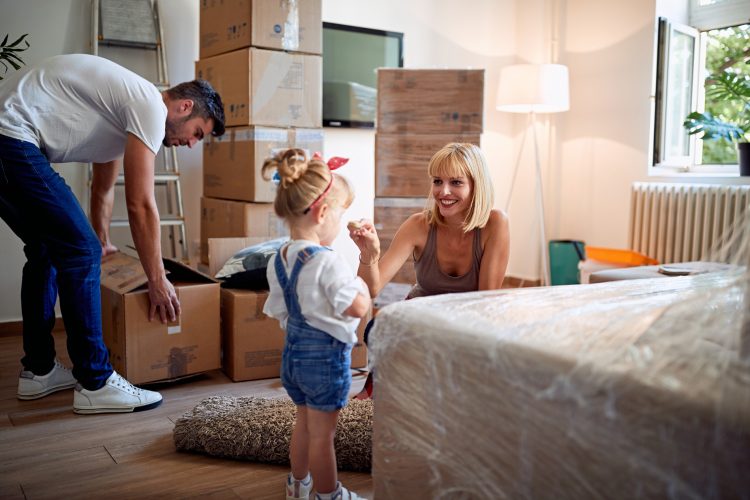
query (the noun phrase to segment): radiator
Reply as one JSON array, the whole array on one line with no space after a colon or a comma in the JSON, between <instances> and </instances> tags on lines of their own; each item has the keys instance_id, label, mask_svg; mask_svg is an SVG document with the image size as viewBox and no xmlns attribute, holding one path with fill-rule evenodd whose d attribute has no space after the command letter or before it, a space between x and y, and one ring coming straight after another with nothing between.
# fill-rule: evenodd
<instances>
[{"instance_id":1,"label":"radiator","mask_svg":"<svg viewBox=\"0 0 750 500\"><path fill-rule=\"evenodd\" d=\"M727 236L729 230L750 204L750 185L719 185L697 184L655 183L638 182L633 185L631 200L629 244L632 249L656 259L661 263L685 262L707 259L709 252Z\"/></svg>"}]
</instances>

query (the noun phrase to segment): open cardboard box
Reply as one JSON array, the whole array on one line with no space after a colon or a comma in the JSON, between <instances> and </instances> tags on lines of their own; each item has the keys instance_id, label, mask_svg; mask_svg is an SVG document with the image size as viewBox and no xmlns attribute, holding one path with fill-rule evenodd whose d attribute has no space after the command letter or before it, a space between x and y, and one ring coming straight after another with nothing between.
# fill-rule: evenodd
<instances>
[{"instance_id":1,"label":"open cardboard box","mask_svg":"<svg viewBox=\"0 0 750 500\"><path fill-rule=\"evenodd\" d=\"M223 355L222 368L234 382L279 377L285 332L280 328L278 321L265 315L262 309L270 292L221 288L221 331ZM271 238L246 237L248 238L208 238L209 274L214 277L227 260L244 248L266 241ZM364 368L367 364L367 352L363 340L364 330L369 316L360 322L358 330L358 342L352 352L352 368Z\"/></svg>"},{"instance_id":2,"label":"open cardboard box","mask_svg":"<svg viewBox=\"0 0 750 500\"><path fill-rule=\"evenodd\" d=\"M147 278L139 260L123 253L117 253L103 258L101 274L102 322L104 340L109 350L111 363L115 369L134 384L170 380L220 368L219 293L219 282L179 262L164 258L164 266L179 298L182 312L176 322L163 323L157 318L149 323L148 317L150 306L147 287Z\"/></svg>"}]
</instances>

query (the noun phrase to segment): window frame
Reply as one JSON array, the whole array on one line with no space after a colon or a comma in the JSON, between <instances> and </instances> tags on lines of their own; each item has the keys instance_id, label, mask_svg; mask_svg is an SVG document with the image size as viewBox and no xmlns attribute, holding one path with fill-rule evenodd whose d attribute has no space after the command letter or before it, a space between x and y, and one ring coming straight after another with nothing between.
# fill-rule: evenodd
<instances>
[{"instance_id":1,"label":"window frame","mask_svg":"<svg viewBox=\"0 0 750 500\"><path fill-rule=\"evenodd\" d=\"M667 148L668 132L667 127L668 111L667 92L670 80L673 76L671 62L673 55L670 51L671 42L675 32L692 38L692 63L690 87L692 91L690 98L690 107L693 111L698 105L701 86L699 78L699 65L703 60L699 53L700 32L689 26L671 22L665 18L658 18L655 108L652 167L671 171L688 171L693 167L696 149L696 144L692 136L687 135L687 131L683 131L688 143L688 155L667 156Z\"/></svg>"},{"instance_id":2,"label":"window frame","mask_svg":"<svg viewBox=\"0 0 750 500\"><path fill-rule=\"evenodd\" d=\"M702 164L703 141L695 134L689 136L688 156L665 158L666 138L667 88L669 64L669 43L673 28L688 35L691 31L698 34L694 48L694 68L692 86L692 110L705 111L705 79L709 75L705 66L708 35L709 30L718 29L750 23L746 12L750 4L750 0L717 0L710 2L703 0L685 0L689 13L689 25L674 23L663 17L657 19L656 40L654 112L651 124L652 136L649 176L682 175L693 176L710 175L716 177L733 177L739 174L739 164Z\"/></svg>"}]
</instances>

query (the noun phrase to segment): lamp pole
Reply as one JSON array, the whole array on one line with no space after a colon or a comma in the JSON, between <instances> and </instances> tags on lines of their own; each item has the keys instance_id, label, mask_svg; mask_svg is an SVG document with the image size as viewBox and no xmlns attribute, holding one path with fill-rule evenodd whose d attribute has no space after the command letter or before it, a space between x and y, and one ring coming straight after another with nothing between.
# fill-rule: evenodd
<instances>
[{"instance_id":1,"label":"lamp pole","mask_svg":"<svg viewBox=\"0 0 750 500\"><path fill-rule=\"evenodd\" d=\"M527 114L528 119L510 185L510 190L506 204L506 212L509 207L529 125L531 125L533 134L537 197L540 227L542 275L540 281L543 286L551 283L549 267L549 252L546 237L542 178L536 124L536 113L555 113L569 110L569 88L567 67L557 64L520 64L503 67L498 85L496 108L501 111Z\"/></svg>"},{"instance_id":2,"label":"lamp pole","mask_svg":"<svg viewBox=\"0 0 750 500\"><path fill-rule=\"evenodd\" d=\"M537 195L541 243L542 281L543 286L550 284L548 249L546 238L545 221L545 214L543 196L543 188L536 127L536 116L533 110L529 114L533 134L534 146L534 152L536 172Z\"/></svg>"}]
</instances>

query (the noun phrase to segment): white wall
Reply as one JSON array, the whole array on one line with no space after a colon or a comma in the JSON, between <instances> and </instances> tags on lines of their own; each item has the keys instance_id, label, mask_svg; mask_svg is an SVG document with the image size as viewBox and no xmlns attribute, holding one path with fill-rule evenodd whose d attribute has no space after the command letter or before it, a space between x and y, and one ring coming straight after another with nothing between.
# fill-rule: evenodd
<instances>
[{"instance_id":1,"label":"white wall","mask_svg":"<svg viewBox=\"0 0 750 500\"><path fill-rule=\"evenodd\" d=\"M561 19L561 61L570 68L571 110L561 116L558 129L560 161L550 176L557 180L549 189L551 202L549 206L552 235L585 240L589 245L627 248L627 230L629 207L629 192L632 182L647 179L651 102L652 62L655 22L654 0L635 0L624 2L599 2L595 0L568 0Z\"/></svg>"},{"instance_id":2,"label":"white wall","mask_svg":"<svg viewBox=\"0 0 750 500\"><path fill-rule=\"evenodd\" d=\"M485 131L482 144L490 164L496 192L496 206L505 207L508 185L526 123L525 118L498 112L493 108L500 67L518 62L558 62L569 65L571 82L571 111L539 118L538 127L543 163L548 238L577 238L593 245L626 248L630 185L634 181L647 179L655 12L676 12L677 0L644 0L468 0L461 2L453 0L323 0L323 20L405 33L405 61L406 67L485 68ZM57 53L89 52L89 0L0 0L2 31L12 29L14 34L30 33L31 49L23 54L29 64ZM532 143L529 136L521 160L521 166L510 209L512 242L509 274L526 278L539 278L539 241L534 190ZM348 218L371 217L374 192L374 131L325 129L325 154L351 157L351 162L341 172L354 181L358 196ZM198 52L198 0L161 0L168 61L173 83L191 79ZM0 251L6 260L0 271L0 322L20 319L20 275L24 260L19 241L0 223ZM179 148L191 253L196 253L199 230L199 200L202 182L200 149ZM76 193L83 194L86 172L74 164L61 169ZM354 266L357 251L344 235L335 244Z\"/></svg>"}]
</instances>

